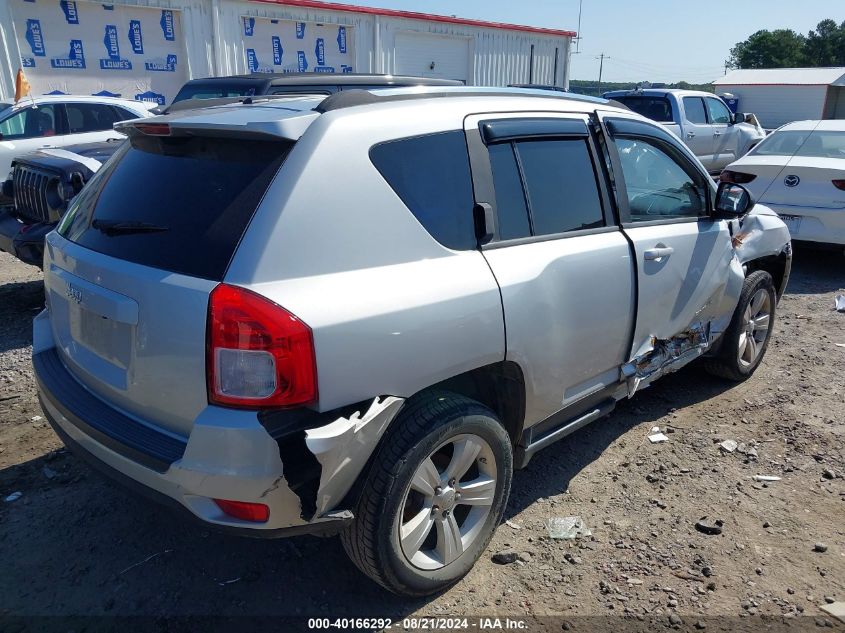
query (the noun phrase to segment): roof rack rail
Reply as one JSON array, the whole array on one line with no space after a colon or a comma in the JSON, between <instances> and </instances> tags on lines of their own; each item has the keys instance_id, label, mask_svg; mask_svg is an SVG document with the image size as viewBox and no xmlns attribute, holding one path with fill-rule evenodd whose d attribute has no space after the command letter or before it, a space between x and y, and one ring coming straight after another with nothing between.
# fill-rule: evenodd
<instances>
[{"instance_id":1,"label":"roof rack rail","mask_svg":"<svg viewBox=\"0 0 845 633\"><path fill-rule=\"evenodd\" d=\"M388 94L380 94L367 89L347 89L327 97L316 106L314 110L321 113L358 106L382 103L438 98L479 97L528 97L560 100L564 99L608 105L610 102L604 99L583 95L542 90L536 90L512 88L456 88L432 88L424 91L402 92L392 92Z\"/></svg>"}]
</instances>

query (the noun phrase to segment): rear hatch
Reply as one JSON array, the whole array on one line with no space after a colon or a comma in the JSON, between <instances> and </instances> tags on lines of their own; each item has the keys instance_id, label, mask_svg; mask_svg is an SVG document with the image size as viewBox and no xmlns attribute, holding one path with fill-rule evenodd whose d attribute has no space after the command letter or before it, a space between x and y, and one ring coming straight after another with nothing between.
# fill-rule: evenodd
<instances>
[{"instance_id":1,"label":"rear hatch","mask_svg":"<svg viewBox=\"0 0 845 633\"><path fill-rule=\"evenodd\" d=\"M130 138L77 196L55 234L49 235L45 259L45 284L52 328L59 354L70 372L94 393L113 406L145 422L182 436L188 435L197 416L207 405L206 378L206 323L209 293L222 279L239 242L263 196L295 141L271 134L242 134L243 126L215 126L204 119L202 130L170 124L167 116L143 122L165 121L143 133L129 130Z\"/></svg>"},{"instance_id":2,"label":"rear hatch","mask_svg":"<svg viewBox=\"0 0 845 633\"><path fill-rule=\"evenodd\" d=\"M776 131L731 168L738 172L747 171L757 175L752 187L758 196L760 202L777 206L813 207L823 209L845 209L845 192L835 186L833 182L845 179L845 132L829 129L825 122L820 122L812 129L787 129ZM746 169L744 162L749 164L753 169Z\"/></svg>"}]
</instances>

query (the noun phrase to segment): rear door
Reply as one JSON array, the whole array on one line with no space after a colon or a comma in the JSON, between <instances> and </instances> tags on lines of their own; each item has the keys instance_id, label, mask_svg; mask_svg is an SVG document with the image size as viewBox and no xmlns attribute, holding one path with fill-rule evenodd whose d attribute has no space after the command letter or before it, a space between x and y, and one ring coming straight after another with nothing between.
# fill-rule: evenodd
<instances>
[{"instance_id":1,"label":"rear door","mask_svg":"<svg viewBox=\"0 0 845 633\"><path fill-rule=\"evenodd\" d=\"M75 103L71 102L64 104L63 109L65 120L65 135L58 138L62 145L104 141L110 139L120 139L124 137L113 130L113 125L123 119L119 111L109 105L105 104L79 102Z\"/></svg>"},{"instance_id":2,"label":"rear door","mask_svg":"<svg viewBox=\"0 0 845 633\"><path fill-rule=\"evenodd\" d=\"M714 171L715 138L707 117L706 109L703 99L697 96L686 96L681 99L684 115L682 139L697 157L708 171Z\"/></svg>"},{"instance_id":3,"label":"rear door","mask_svg":"<svg viewBox=\"0 0 845 633\"><path fill-rule=\"evenodd\" d=\"M482 250L500 286L505 317L507 357L523 367L527 389L526 422L530 426L619 382L619 368L627 359L635 296L630 246L614 220L588 120L585 115L510 113L469 116L465 126L470 149L476 201L495 217L495 236Z\"/></svg>"},{"instance_id":4,"label":"rear door","mask_svg":"<svg viewBox=\"0 0 845 633\"><path fill-rule=\"evenodd\" d=\"M720 170L738 158L738 148L740 140L739 128L731 124L731 113L723 101L715 97L705 97L704 101L707 108L708 121L711 126L714 144L714 152L713 165L708 168L712 171Z\"/></svg>"},{"instance_id":5,"label":"rear door","mask_svg":"<svg viewBox=\"0 0 845 633\"><path fill-rule=\"evenodd\" d=\"M73 202L57 230L48 236L44 269L50 319L56 346L65 365L85 386L112 405L147 422L180 435L188 434L196 417L207 405L205 352L208 293L221 281L242 235L266 189L290 148L290 141L258 141L239 138L151 137L136 134L100 169Z\"/></svg>"},{"instance_id":6,"label":"rear door","mask_svg":"<svg viewBox=\"0 0 845 633\"><path fill-rule=\"evenodd\" d=\"M623 227L635 250L638 287L638 309L630 357L635 358L652 349L656 340L670 340L721 315L722 301L730 276L729 271L734 255L727 222L709 218L710 201L714 192L711 180L673 137L655 125L621 115L602 116L607 133Z\"/></svg>"}]
</instances>

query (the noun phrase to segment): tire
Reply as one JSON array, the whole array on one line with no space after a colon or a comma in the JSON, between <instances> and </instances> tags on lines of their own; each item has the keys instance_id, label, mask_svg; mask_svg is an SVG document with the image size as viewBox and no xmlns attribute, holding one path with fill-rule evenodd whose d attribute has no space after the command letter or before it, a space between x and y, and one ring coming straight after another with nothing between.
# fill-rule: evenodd
<instances>
[{"instance_id":1,"label":"tire","mask_svg":"<svg viewBox=\"0 0 845 633\"><path fill-rule=\"evenodd\" d=\"M352 525L341 534L343 546L352 561L362 572L393 593L405 596L424 596L443 590L460 580L472 567L489 543L502 517L509 494L513 468L513 458L510 437L494 413L478 402L450 392L434 392L410 399L389 429L362 483ZM444 477L460 470L465 462L470 464L464 475L455 480ZM431 497L418 490L429 490L428 482L441 481ZM475 505L467 505L473 493L469 484L476 488ZM460 548L447 536L459 534ZM470 462L476 444L480 449ZM423 465L434 464L434 473Z\"/></svg>"},{"instance_id":2,"label":"tire","mask_svg":"<svg viewBox=\"0 0 845 633\"><path fill-rule=\"evenodd\" d=\"M762 361L769 343L774 323L777 299L772 277L767 271L755 271L746 278L740 297L731 322L724 336L724 340L717 355L705 361L704 369L713 375L733 381L740 382L751 376ZM753 343L753 356L750 352ZM765 329L761 326L765 323Z\"/></svg>"}]
</instances>

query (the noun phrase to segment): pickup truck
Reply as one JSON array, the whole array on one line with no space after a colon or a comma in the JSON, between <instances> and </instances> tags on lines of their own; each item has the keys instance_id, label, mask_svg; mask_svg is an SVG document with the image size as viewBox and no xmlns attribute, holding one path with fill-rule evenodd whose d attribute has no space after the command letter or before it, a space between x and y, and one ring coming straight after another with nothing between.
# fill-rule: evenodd
<instances>
[{"instance_id":1,"label":"pickup truck","mask_svg":"<svg viewBox=\"0 0 845 633\"><path fill-rule=\"evenodd\" d=\"M765 131L753 122L753 115L741 113L733 114L722 99L712 93L675 89L646 89L608 92L602 96L621 103L639 114L662 124L676 134L695 154L710 173L720 172L724 167L745 154L765 137Z\"/></svg>"}]
</instances>

